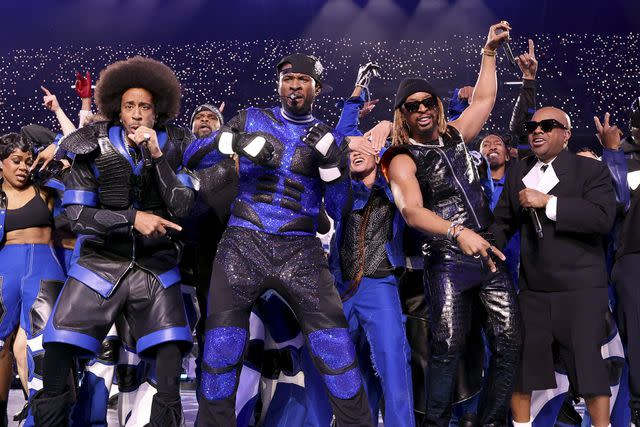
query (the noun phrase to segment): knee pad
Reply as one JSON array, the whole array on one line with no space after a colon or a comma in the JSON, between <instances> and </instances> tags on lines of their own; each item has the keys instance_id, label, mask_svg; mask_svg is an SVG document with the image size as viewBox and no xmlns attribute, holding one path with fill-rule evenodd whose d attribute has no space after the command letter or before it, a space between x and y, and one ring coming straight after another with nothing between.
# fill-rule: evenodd
<instances>
[{"instance_id":1,"label":"knee pad","mask_svg":"<svg viewBox=\"0 0 640 427\"><path fill-rule=\"evenodd\" d=\"M116 337L116 339L106 339L102 341L100 353L96 357L97 360L104 364L113 364L117 363L120 350L119 345L119 341Z\"/></svg>"},{"instance_id":2,"label":"knee pad","mask_svg":"<svg viewBox=\"0 0 640 427\"><path fill-rule=\"evenodd\" d=\"M311 351L327 387L332 395L341 399L349 399L354 397L362 386L362 382L355 358L355 348L346 328L334 328L315 331L308 335Z\"/></svg>"},{"instance_id":3,"label":"knee pad","mask_svg":"<svg viewBox=\"0 0 640 427\"><path fill-rule=\"evenodd\" d=\"M247 338L247 331L239 327L219 327L208 330L205 337L204 362L201 387L204 397L208 400L221 400L230 397L234 392L240 363L242 359Z\"/></svg>"}]
</instances>

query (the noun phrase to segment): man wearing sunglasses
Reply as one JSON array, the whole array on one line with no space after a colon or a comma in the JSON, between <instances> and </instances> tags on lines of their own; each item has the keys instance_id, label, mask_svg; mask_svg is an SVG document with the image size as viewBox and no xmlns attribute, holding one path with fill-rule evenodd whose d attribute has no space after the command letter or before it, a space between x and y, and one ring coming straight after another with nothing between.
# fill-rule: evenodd
<instances>
[{"instance_id":1,"label":"man wearing sunglasses","mask_svg":"<svg viewBox=\"0 0 640 427\"><path fill-rule=\"evenodd\" d=\"M382 169L390 183L396 204L408 226L420 233L426 270L424 276L430 315L430 344L428 396L424 426L448 426L456 383L457 368L466 349L465 342L470 328L473 309L480 308L486 315L486 332L493 355L479 412L478 426L505 426L508 404L519 359L520 341L520 325L515 292L508 273L503 263L504 255L490 243L491 237L486 233L491 221L489 203L483 191L477 170L464 141L472 141L485 123L494 105L497 87L496 76L496 50L502 41L508 39L510 26L504 21L491 27L482 55L481 67L470 106L455 121L445 121L443 105L434 88L423 79L408 78L401 83L396 94L393 136L393 145L383 156Z\"/></svg>"},{"instance_id":2,"label":"man wearing sunglasses","mask_svg":"<svg viewBox=\"0 0 640 427\"><path fill-rule=\"evenodd\" d=\"M605 314L608 309L607 278L603 241L613 224L616 206L616 199L609 172L602 163L571 154L566 148L571 134L570 118L562 111L550 106L538 110L524 126L533 155L518 162L510 170L500 199L494 211L495 221L490 230L495 237L497 247L502 248L517 230L521 233L521 269L518 300L522 314L524 337L521 368L512 401L514 427L531 426L531 391L556 388L554 370L554 348L565 366L571 386L577 396L585 397L593 426L604 427L609 424L609 378L600 348L606 335Z\"/></svg>"}]
</instances>

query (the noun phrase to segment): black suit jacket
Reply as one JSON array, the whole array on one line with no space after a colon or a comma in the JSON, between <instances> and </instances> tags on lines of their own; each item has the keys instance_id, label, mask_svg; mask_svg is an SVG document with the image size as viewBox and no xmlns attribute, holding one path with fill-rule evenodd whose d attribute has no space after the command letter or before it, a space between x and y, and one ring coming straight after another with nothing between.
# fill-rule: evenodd
<instances>
[{"instance_id":1,"label":"black suit jacket","mask_svg":"<svg viewBox=\"0 0 640 427\"><path fill-rule=\"evenodd\" d=\"M556 221L548 220L544 209L537 209L544 235L541 239L537 237L529 213L521 208L518 193L526 187L522 180L539 160L534 156L518 161L508 172L503 191L494 212L495 222L489 229L494 235L498 248L503 248L517 230L521 231L520 288L546 292L563 291L608 286L605 264L604 239L615 221L616 199L609 171L604 165L597 161L575 155L563 150L551 164L560 182L547 194L557 196L557 210Z\"/></svg>"}]
</instances>

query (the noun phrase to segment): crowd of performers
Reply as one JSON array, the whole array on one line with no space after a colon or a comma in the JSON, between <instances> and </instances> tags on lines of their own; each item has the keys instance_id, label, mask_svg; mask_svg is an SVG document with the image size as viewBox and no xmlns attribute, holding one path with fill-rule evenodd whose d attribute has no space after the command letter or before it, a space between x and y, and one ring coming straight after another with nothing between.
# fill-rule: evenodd
<instances>
[{"instance_id":1,"label":"crowd of performers","mask_svg":"<svg viewBox=\"0 0 640 427\"><path fill-rule=\"evenodd\" d=\"M128 426L181 426L184 422L180 392L183 357L197 340L197 426L377 426L380 411L386 426L530 426L536 414L536 392L557 388L564 377L568 391L548 423L582 423L572 403L584 398L591 426L610 426L612 384L620 384L620 366L605 355L617 324L625 341L631 422L640 426L640 295L636 285L640 239L636 228L640 174L640 105L635 102L627 138L606 117L594 120L604 155L568 152L572 121L560 108L535 106L537 61L533 45L516 59L524 80L506 133L483 135L479 152L471 150L493 108L497 93L496 50L509 36L510 25L504 21L490 27L475 87L459 88L446 109L441 96L425 79L407 76L397 88L392 116L368 130L359 130L359 119L373 110L376 101L368 99L369 85L380 73L373 62L360 67L353 93L338 106L343 110L334 129L312 115L315 97L331 91L318 58L296 52L275 63L280 104L270 108L247 108L225 123L222 105L201 104L191 115L189 130L171 124L180 111L180 85L172 69L153 59L137 57L111 64L100 73L92 98L91 74L77 74L76 90L83 102L78 129L45 87L44 104L60 121L60 134L35 124L1 137L0 248L0 394L2 425L7 425L7 402L14 360L28 401L22 415L26 426L105 426L110 387L117 379L119 423ZM327 248L316 235L334 232Z\"/></svg>"}]
</instances>

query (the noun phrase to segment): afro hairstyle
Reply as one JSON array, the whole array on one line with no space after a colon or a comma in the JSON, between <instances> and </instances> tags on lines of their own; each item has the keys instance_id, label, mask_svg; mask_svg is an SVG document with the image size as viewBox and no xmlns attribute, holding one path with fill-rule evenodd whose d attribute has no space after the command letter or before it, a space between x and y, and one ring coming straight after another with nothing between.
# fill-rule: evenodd
<instances>
[{"instance_id":1,"label":"afro hairstyle","mask_svg":"<svg viewBox=\"0 0 640 427\"><path fill-rule=\"evenodd\" d=\"M181 91L180 84L174 72L166 65L154 59L138 56L111 64L101 71L95 90L95 101L101 114L113 122L119 120L122 94L132 88L144 88L152 94L156 116L156 126L162 126L179 115Z\"/></svg>"}]
</instances>

